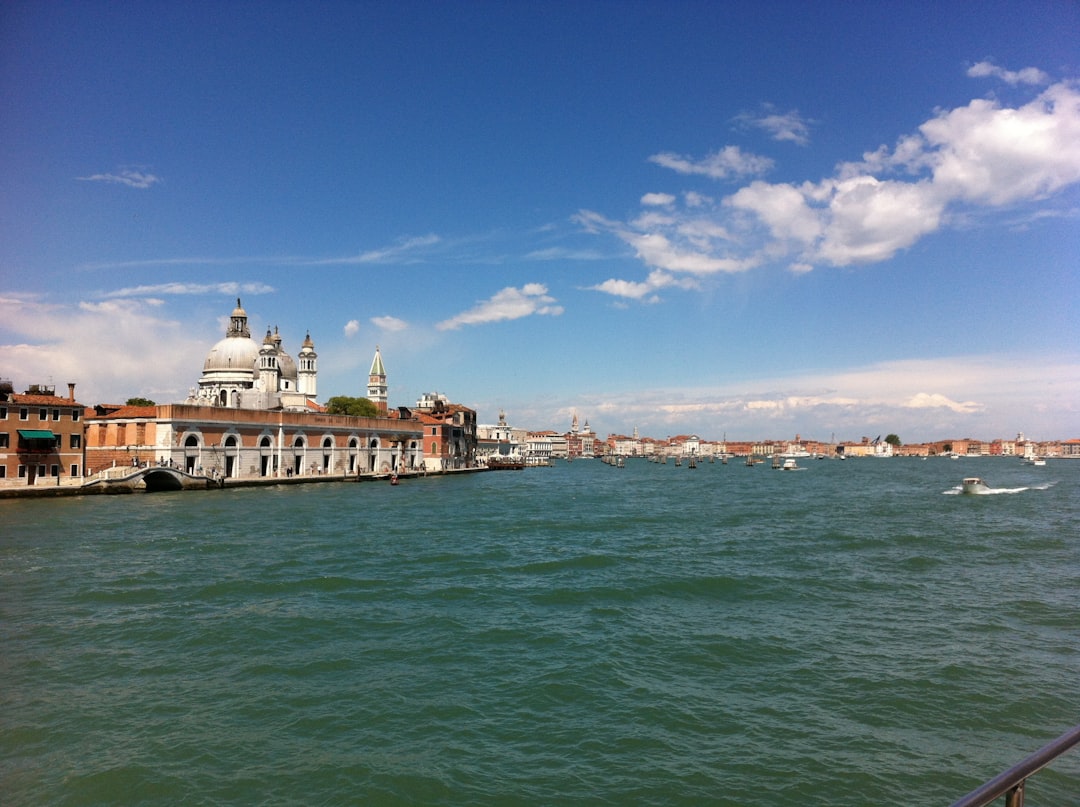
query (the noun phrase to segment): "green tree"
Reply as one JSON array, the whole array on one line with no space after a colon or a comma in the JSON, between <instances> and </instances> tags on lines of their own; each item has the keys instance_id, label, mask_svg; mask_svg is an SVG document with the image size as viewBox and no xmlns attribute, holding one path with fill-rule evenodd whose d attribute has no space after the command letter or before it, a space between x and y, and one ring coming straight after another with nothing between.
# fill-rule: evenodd
<instances>
[{"instance_id":1,"label":"green tree","mask_svg":"<svg viewBox=\"0 0 1080 807\"><path fill-rule=\"evenodd\" d=\"M137 406L141 407L150 406L156 406L156 402L147 398L139 397L131 397L126 402L126 406Z\"/></svg>"},{"instance_id":2,"label":"green tree","mask_svg":"<svg viewBox=\"0 0 1080 807\"><path fill-rule=\"evenodd\" d=\"M900 438L895 434L889 434L884 438L885 443L889 444L895 447L900 447L902 444Z\"/></svg>"},{"instance_id":3,"label":"green tree","mask_svg":"<svg viewBox=\"0 0 1080 807\"><path fill-rule=\"evenodd\" d=\"M371 400L362 397L334 396L327 401L327 410L329 414L335 414L365 417L377 417L380 413L378 408Z\"/></svg>"}]
</instances>

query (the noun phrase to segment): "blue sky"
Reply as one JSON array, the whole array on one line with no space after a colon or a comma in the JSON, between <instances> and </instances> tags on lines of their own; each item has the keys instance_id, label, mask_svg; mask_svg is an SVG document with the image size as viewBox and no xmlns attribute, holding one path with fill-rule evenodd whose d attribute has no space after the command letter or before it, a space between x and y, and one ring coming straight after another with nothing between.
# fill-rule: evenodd
<instances>
[{"instance_id":1,"label":"blue sky","mask_svg":"<svg viewBox=\"0 0 1080 807\"><path fill-rule=\"evenodd\" d=\"M184 399L239 295L257 335L277 325L294 356L309 330L319 355L319 397L362 395L376 344L388 370L391 405L412 405L423 392L441 392L493 423L503 408L515 426L566 430L575 411L599 432L742 439L898 434L906 442L948 437L1080 437L1080 6L1071 1L1020 3L632 3L6 3L0 13L0 375L24 385L75 381L82 403Z\"/></svg>"}]
</instances>

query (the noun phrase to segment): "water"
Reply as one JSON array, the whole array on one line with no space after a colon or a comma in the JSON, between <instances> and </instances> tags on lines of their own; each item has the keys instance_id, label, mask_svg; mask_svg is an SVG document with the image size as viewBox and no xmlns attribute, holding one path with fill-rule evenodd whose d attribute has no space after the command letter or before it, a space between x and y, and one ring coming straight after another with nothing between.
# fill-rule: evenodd
<instances>
[{"instance_id":1,"label":"water","mask_svg":"<svg viewBox=\"0 0 1080 807\"><path fill-rule=\"evenodd\" d=\"M7 805L170 804L316 805L367 804L946 805L1080 721L1080 462L1059 461L1034 469L1012 459L800 461L803 473L705 463L694 469L632 461L623 470L584 460L547 469L406 481L53 500L0 502L0 801ZM1028 805L1076 804L1080 798L1080 753L1072 751L1029 783ZM1002 495L953 496L961 476L982 475Z\"/></svg>"}]
</instances>

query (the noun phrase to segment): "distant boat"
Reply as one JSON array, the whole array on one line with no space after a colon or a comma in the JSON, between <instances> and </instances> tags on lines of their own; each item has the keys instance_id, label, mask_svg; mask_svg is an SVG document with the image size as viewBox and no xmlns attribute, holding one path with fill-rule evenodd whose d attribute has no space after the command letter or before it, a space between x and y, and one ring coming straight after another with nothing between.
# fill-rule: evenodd
<instances>
[{"instance_id":1,"label":"distant boat","mask_svg":"<svg viewBox=\"0 0 1080 807\"><path fill-rule=\"evenodd\" d=\"M798 466L794 458L786 458L779 470L786 471L799 471L806 469Z\"/></svg>"},{"instance_id":2,"label":"distant boat","mask_svg":"<svg viewBox=\"0 0 1080 807\"><path fill-rule=\"evenodd\" d=\"M1024 458L1024 464L1034 466L1045 466L1047 461L1043 458L1038 456L1032 455Z\"/></svg>"},{"instance_id":3,"label":"distant boat","mask_svg":"<svg viewBox=\"0 0 1080 807\"><path fill-rule=\"evenodd\" d=\"M981 477L969 477L962 480L962 491L964 494L975 495L990 493L990 488Z\"/></svg>"}]
</instances>

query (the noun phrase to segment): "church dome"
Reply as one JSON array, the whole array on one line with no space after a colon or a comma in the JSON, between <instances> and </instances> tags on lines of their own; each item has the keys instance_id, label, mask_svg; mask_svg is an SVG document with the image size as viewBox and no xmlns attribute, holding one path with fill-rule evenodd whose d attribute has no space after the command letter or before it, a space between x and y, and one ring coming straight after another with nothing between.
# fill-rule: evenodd
<instances>
[{"instance_id":1,"label":"church dome","mask_svg":"<svg viewBox=\"0 0 1080 807\"><path fill-rule=\"evenodd\" d=\"M204 373L219 371L231 372L244 371L251 373L256 366L260 351L259 346L251 337L235 336L229 336L216 343L209 352L204 364Z\"/></svg>"},{"instance_id":2,"label":"church dome","mask_svg":"<svg viewBox=\"0 0 1080 807\"><path fill-rule=\"evenodd\" d=\"M282 378L296 381L297 377L297 366L295 360L286 353L280 352L278 356L278 364Z\"/></svg>"}]
</instances>

